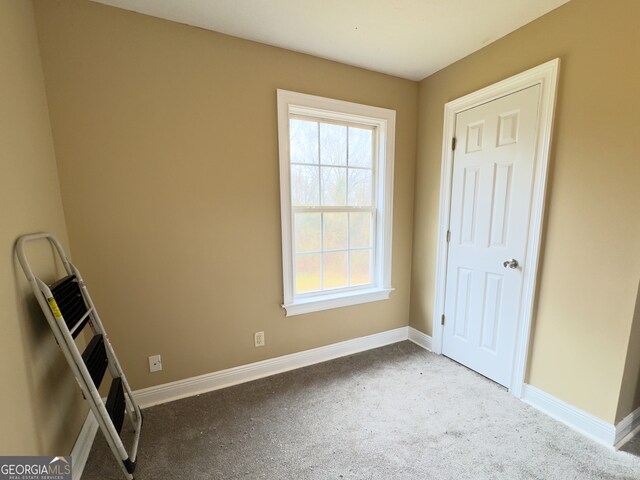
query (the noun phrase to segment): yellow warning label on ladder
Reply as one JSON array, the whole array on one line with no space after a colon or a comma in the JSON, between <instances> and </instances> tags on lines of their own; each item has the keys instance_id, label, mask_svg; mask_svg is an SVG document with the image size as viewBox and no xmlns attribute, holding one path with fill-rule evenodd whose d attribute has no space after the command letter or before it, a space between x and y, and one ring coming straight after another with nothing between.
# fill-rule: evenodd
<instances>
[{"instance_id":1,"label":"yellow warning label on ladder","mask_svg":"<svg viewBox=\"0 0 640 480\"><path fill-rule=\"evenodd\" d=\"M50 308L53 314L56 319L60 319L62 318L62 314L54 298L52 297L51 297L47 299Z\"/></svg>"}]
</instances>

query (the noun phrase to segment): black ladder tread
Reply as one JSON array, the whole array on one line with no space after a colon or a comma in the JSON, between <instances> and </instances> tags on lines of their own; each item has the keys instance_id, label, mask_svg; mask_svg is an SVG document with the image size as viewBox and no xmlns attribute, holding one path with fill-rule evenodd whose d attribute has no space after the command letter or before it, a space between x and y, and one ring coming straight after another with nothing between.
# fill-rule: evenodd
<instances>
[{"instance_id":1,"label":"black ladder tread","mask_svg":"<svg viewBox=\"0 0 640 480\"><path fill-rule=\"evenodd\" d=\"M99 388L108 365L108 359L103 337L102 335L95 335L91 340L82 355L83 360L97 389Z\"/></svg>"},{"instance_id":2,"label":"black ladder tread","mask_svg":"<svg viewBox=\"0 0 640 480\"><path fill-rule=\"evenodd\" d=\"M123 385L121 378L117 377L112 381L105 406L107 411L118 434L121 432L125 413L125 401Z\"/></svg>"},{"instance_id":3,"label":"black ladder tread","mask_svg":"<svg viewBox=\"0 0 640 480\"><path fill-rule=\"evenodd\" d=\"M73 338L77 337L87 323L89 319L88 315L82 320L82 324L78 325L82 318L87 312L87 307L80 289L79 283L75 275L69 275L50 285L50 289L55 300L61 312L67 327L71 330L77 326L76 330L72 334Z\"/></svg>"}]
</instances>

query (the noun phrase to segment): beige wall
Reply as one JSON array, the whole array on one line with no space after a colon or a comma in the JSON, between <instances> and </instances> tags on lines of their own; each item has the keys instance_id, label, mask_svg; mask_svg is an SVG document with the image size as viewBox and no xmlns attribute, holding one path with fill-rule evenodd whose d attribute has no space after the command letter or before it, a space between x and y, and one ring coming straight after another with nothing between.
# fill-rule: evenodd
<instances>
[{"instance_id":1,"label":"beige wall","mask_svg":"<svg viewBox=\"0 0 640 480\"><path fill-rule=\"evenodd\" d=\"M75 263L83 272L134 389L146 387L407 325L411 260L417 83L89 2L45 0L35 6L64 204ZM286 89L394 109L397 113L393 247L393 286L397 289L387 301L286 318L283 309L276 113L276 88ZM164 371L148 374L147 356L162 354ZM265 330L266 348L253 348L253 332Z\"/></svg>"},{"instance_id":2,"label":"beige wall","mask_svg":"<svg viewBox=\"0 0 640 480\"><path fill-rule=\"evenodd\" d=\"M0 455L60 455L69 453L86 413L80 392L55 342L45 319L36 303L14 255L14 242L19 235L36 231L50 231L66 244L67 239L36 34L32 3L24 0L3 0L0 4L0 112L0 198L2 226L0 230L0 309L2 313L0 321L0 378L3 384L0 399ZM34 247L30 251L36 271L46 280L55 278L56 268L50 249Z\"/></svg>"},{"instance_id":3,"label":"beige wall","mask_svg":"<svg viewBox=\"0 0 640 480\"><path fill-rule=\"evenodd\" d=\"M410 325L430 334L432 330L432 319L443 108L446 102L556 57L562 60L552 156L543 252L539 280L539 297L534 322L528 381L533 385L608 422L618 420L640 404L639 397L633 402L620 398L627 407L617 410L640 273L640 161L640 136L635 133L640 102L637 90L640 79L638 19L640 15L640 2L629 0L606 2L599 0L574 0L495 43L420 82L418 144L411 308Z\"/></svg>"}]
</instances>

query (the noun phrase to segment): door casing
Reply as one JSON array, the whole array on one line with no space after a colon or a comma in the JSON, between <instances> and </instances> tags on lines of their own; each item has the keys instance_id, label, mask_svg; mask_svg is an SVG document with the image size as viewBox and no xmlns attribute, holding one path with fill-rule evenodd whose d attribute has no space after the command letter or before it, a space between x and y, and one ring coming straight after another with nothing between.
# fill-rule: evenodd
<instances>
[{"instance_id":1,"label":"door casing","mask_svg":"<svg viewBox=\"0 0 640 480\"><path fill-rule=\"evenodd\" d=\"M449 224L453 167L453 156L452 143L455 132L456 115L461 112L492 101L535 85L540 85L539 110L537 121L537 134L530 225L527 241L526 257L529 268L523 271L523 287L520 312L517 321L517 333L509 392L521 399L525 378L533 310L536 293L536 283L542 234L550 150L557 91L560 59L557 58L519 74L447 103L444 110L443 146L441 168L439 219L433 322L433 351L438 354L442 354L443 329L440 321L444 311L444 303L447 268L447 232Z\"/></svg>"}]
</instances>

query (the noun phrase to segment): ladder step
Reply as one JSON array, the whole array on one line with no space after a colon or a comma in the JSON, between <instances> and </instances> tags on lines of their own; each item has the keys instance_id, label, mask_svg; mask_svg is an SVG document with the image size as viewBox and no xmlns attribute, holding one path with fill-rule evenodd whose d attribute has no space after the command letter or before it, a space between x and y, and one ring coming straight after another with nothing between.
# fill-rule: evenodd
<instances>
[{"instance_id":1,"label":"ladder step","mask_svg":"<svg viewBox=\"0 0 640 480\"><path fill-rule=\"evenodd\" d=\"M75 275L69 275L59 280L50 286L51 291L61 312L67 326L72 333L73 338L76 338L89 320L89 315L87 315L87 309L80 288L78 281Z\"/></svg>"},{"instance_id":2,"label":"ladder step","mask_svg":"<svg viewBox=\"0 0 640 480\"><path fill-rule=\"evenodd\" d=\"M84 351L82 357L87 368L96 387L99 388L108 365L108 360L102 335L95 335L90 342Z\"/></svg>"},{"instance_id":3,"label":"ladder step","mask_svg":"<svg viewBox=\"0 0 640 480\"><path fill-rule=\"evenodd\" d=\"M125 400L123 387L121 378L114 378L111 384L106 403L106 409L118 433L122 432L121 431L125 414Z\"/></svg>"}]
</instances>

